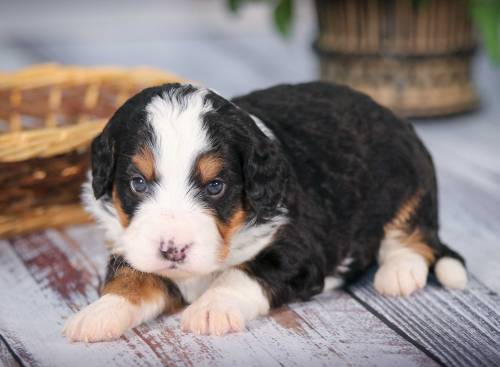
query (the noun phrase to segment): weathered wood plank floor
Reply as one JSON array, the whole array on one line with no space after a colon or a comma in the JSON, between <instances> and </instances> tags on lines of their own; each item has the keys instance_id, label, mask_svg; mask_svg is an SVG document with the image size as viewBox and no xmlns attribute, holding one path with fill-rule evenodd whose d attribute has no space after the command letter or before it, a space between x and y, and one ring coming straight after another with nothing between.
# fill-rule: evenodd
<instances>
[{"instance_id":1,"label":"weathered wood plank floor","mask_svg":"<svg viewBox=\"0 0 500 367\"><path fill-rule=\"evenodd\" d=\"M424 353L400 336L343 291L334 292L321 296L314 302L298 304L276 311L270 317L250 322L246 332L221 338L204 336L198 337L180 331L178 315L170 317L166 316L135 329L119 341L88 346L81 344L69 344L59 334L65 318L96 298L106 256L103 242L91 225L62 231L51 230L38 234L2 241L0 247L0 279L5 300L2 306L0 326L3 337L23 362L47 365L74 365L85 359L86 365L103 365L107 363L129 366L132 360L138 365L158 364L179 365L278 365L282 364L302 366L312 362L316 365L364 365L368 360L379 366L405 364L418 366L435 364Z\"/></svg>"},{"instance_id":2,"label":"weathered wood plank floor","mask_svg":"<svg viewBox=\"0 0 500 367\"><path fill-rule=\"evenodd\" d=\"M162 365L200 366L330 366L335 365L370 366L500 366L500 165L500 71L493 71L481 56L474 67L484 104L479 112L465 116L417 122L417 130L433 154L438 171L443 239L466 256L471 277L469 287L464 292L450 292L439 287L432 278L427 288L406 299L391 299L378 296L372 288L373 271L350 288L320 295L310 302L293 304L273 312L270 316L249 323L245 332L221 338L193 336L179 331L179 315L166 316L130 331L120 341L91 345L67 343L60 335L61 326L69 315L97 298L106 260L102 236L92 225L50 230L35 234L0 241L0 366L100 366L104 365L139 366ZM222 0L174 1L150 0L140 3L130 0L102 2L95 0L77 3L60 0L48 0L43 2L0 2L0 70L17 68L31 63L51 61L84 64L154 65L202 82L228 96L280 82L292 82L316 78L316 61L310 49L310 42L314 33L314 19L309 2L298 2L296 34L285 43L275 35L264 7L250 7L239 18L228 18Z\"/></svg>"}]
</instances>

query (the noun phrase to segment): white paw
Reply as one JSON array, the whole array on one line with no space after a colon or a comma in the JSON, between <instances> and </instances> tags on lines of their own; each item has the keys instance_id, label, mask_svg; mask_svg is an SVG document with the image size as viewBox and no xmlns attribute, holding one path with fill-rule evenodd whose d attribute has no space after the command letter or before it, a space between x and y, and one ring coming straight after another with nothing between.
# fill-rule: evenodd
<instances>
[{"instance_id":1,"label":"white paw","mask_svg":"<svg viewBox=\"0 0 500 367\"><path fill-rule=\"evenodd\" d=\"M423 258L419 256L414 256L401 259L392 259L383 264L378 270L375 276L374 286L377 291L383 295L390 296L408 296L416 290L425 286L427 280L428 270L428 266Z\"/></svg>"},{"instance_id":2,"label":"white paw","mask_svg":"<svg viewBox=\"0 0 500 367\"><path fill-rule=\"evenodd\" d=\"M181 322L182 330L192 332L199 335L223 335L230 332L237 332L243 330L245 323L243 315L235 303L228 300L228 296L224 294L218 294L216 290L209 290L192 304L185 309L182 315Z\"/></svg>"},{"instance_id":3,"label":"white paw","mask_svg":"<svg viewBox=\"0 0 500 367\"><path fill-rule=\"evenodd\" d=\"M443 257L436 262L435 269L435 274L439 281L444 287L452 289L464 289L467 284L467 272L462 262L454 258L448 257Z\"/></svg>"},{"instance_id":4,"label":"white paw","mask_svg":"<svg viewBox=\"0 0 500 367\"><path fill-rule=\"evenodd\" d=\"M74 315L67 321L62 332L71 342L79 341L88 342L96 342L117 339L128 329L134 326L134 320L138 306L135 306L122 297L117 295L107 294Z\"/></svg>"}]
</instances>

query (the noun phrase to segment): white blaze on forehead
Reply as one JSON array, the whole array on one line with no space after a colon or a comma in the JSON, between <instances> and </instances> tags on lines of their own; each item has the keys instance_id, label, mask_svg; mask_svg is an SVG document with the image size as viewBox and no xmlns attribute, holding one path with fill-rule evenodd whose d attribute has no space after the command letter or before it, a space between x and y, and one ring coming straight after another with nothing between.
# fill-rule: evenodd
<instances>
[{"instance_id":1,"label":"white blaze on forehead","mask_svg":"<svg viewBox=\"0 0 500 367\"><path fill-rule=\"evenodd\" d=\"M154 151L156 172L160 182L160 191L155 195L157 200L170 208L190 210L195 204L193 200L189 200L190 178L195 161L200 154L210 149L210 141L206 130L203 125L203 115L213 107L205 98L208 91L203 88L185 96L179 96L175 93L154 97L146 108L148 120L154 131L153 153Z\"/></svg>"},{"instance_id":2,"label":"white blaze on forehead","mask_svg":"<svg viewBox=\"0 0 500 367\"><path fill-rule=\"evenodd\" d=\"M211 149L210 140L203 121L204 114L213 108L205 98L208 90L198 90L186 95L182 87L170 93L155 97L145 108L153 136L151 150L154 156L155 174L157 182L154 186L151 195L140 203L132 219L123 236L124 254L128 262L138 270L166 274L170 277L184 277L188 274L206 274L217 269L218 265L217 260L218 247L221 241L219 232L213 217L206 209L201 201L196 199L197 189L191 184L191 176L198 156ZM190 246L186 259L179 264L172 264L160 255L161 242L172 241L177 247Z\"/></svg>"}]
</instances>

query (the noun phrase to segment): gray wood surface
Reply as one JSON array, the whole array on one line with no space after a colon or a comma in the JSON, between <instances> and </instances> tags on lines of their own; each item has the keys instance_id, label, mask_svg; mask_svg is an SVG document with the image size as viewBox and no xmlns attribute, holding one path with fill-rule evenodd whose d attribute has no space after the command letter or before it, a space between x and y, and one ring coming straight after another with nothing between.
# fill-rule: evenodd
<instances>
[{"instance_id":1,"label":"gray wood surface","mask_svg":"<svg viewBox=\"0 0 500 367\"><path fill-rule=\"evenodd\" d=\"M6 343L1 339L0 340L0 365L6 367L18 367L20 366L8 348Z\"/></svg>"},{"instance_id":2,"label":"gray wood surface","mask_svg":"<svg viewBox=\"0 0 500 367\"><path fill-rule=\"evenodd\" d=\"M500 109L495 120L488 122L488 116L466 117L472 121L464 122L457 118L457 125L434 126L423 124L416 125L420 134L433 155L437 167L439 190L441 226L441 234L444 241L457 250L466 258L468 269L478 277L482 282L495 291L500 292L500 220L500 143ZM500 91L496 92L500 100Z\"/></svg>"},{"instance_id":3,"label":"gray wood surface","mask_svg":"<svg viewBox=\"0 0 500 367\"><path fill-rule=\"evenodd\" d=\"M367 276L349 289L352 293L362 304L382 317L416 344L431 352L440 362L452 366L492 366L500 364L500 296L486 287L473 277L464 291L450 291L442 289L433 278L426 288L409 297L398 298L380 297L373 287L373 276Z\"/></svg>"},{"instance_id":4,"label":"gray wood surface","mask_svg":"<svg viewBox=\"0 0 500 367\"><path fill-rule=\"evenodd\" d=\"M62 231L49 231L0 242L0 287L3 297L0 319L0 333L25 365L56 366L150 365L207 366L305 366L362 366L368 364L376 366L431 366L437 364L423 352L395 332L343 291L329 292L310 302L295 304L275 311L268 317L249 322L246 332L222 337L194 336L179 329L179 315L161 317L129 332L120 341L87 345L81 343L71 344L59 334L65 319L75 311L96 299L106 255L103 242L94 226L84 226Z\"/></svg>"},{"instance_id":5,"label":"gray wood surface","mask_svg":"<svg viewBox=\"0 0 500 367\"><path fill-rule=\"evenodd\" d=\"M434 283L408 299L387 299L374 294L369 274L347 292L337 291L322 295L307 303L295 303L249 325L246 333L221 339L191 336L178 331L178 316L162 318L136 329L117 342L96 345L68 344L58 335L65 317L96 298L106 261L102 236L94 226L73 227L61 232L50 230L37 235L0 242L0 334L25 365L168 365L333 365L431 365L438 363L453 366L499 366L500 251L500 70L492 68L480 52L472 69L482 98L480 110L467 115L416 121L417 131L433 155L437 169L440 191L441 234L444 241L464 255L473 280L464 293L444 291ZM297 1L295 33L285 42L273 31L267 7L261 4L248 5L238 16L228 16L224 0L145 0L139 5L135 0L70 2L61 0L0 2L0 70L11 70L34 63L55 62L89 65L113 64L126 66L153 65L201 82L228 97L281 82L295 82L317 78L317 61L310 47L315 31L315 19L310 1ZM0 342L0 364L15 363L5 345Z\"/></svg>"}]
</instances>

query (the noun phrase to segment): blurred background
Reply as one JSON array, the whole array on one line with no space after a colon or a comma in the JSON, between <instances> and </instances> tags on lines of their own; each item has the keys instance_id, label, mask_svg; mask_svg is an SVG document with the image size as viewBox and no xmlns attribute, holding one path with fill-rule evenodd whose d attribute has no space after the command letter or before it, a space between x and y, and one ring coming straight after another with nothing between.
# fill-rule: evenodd
<instances>
[{"instance_id":1,"label":"blurred background","mask_svg":"<svg viewBox=\"0 0 500 367\"><path fill-rule=\"evenodd\" d=\"M481 97L482 107L488 107L492 86L500 89L500 72L493 68L481 48L471 64L470 60L475 50L475 36L481 28L472 29L468 18L474 16L478 25L491 24L492 20L483 16L494 15L488 8L474 12L463 1L447 0L422 1L408 0L398 1L310 0L282 1L202 0L145 0L73 1L53 0L35 1L23 0L11 1L1 0L0 5L0 70L13 70L36 63L55 62L67 64L136 66L149 65L170 71L186 78L200 82L229 96L283 82L297 82L322 77L354 85L408 115L437 115L469 110L477 105L475 86ZM381 60L373 55L392 56ZM495 0L481 0L485 3L495 3ZM288 34L284 38L280 30Z\"/></svg>"},{"instance_id":2,"label":"blurred background","mask_svg":"<svg viewBox=\"0 0 500 367\"><path fill-rule=\"evenodd\" d=\"M269 6L264 3L250 3L235 14L230 11L226 0L147 0L139 2L133 0L83 1L50 0L44 1L4 1L0 1L0 69L13 70L36 63L53 62L84 65L118 65L125 66L148 65L163 69L206 85L227 96L246 92L281 82L293 82L317 78L317 61L310 45L317 29L313 4L308 1L298 1L295 10L295 26L287 41L275 30Z\"/></svg>"}]
</instances>

